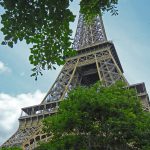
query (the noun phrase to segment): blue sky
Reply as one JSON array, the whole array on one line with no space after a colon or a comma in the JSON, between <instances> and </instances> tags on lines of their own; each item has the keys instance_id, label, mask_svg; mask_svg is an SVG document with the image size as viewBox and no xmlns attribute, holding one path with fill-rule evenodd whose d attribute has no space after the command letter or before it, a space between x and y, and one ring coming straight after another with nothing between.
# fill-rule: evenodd
<instances>
[{"instance_id":1,"label":"blue sky","mask_svg":"<svg viewBox=\"0 0 150 150\"><path fill-rule=\"evenodd\" d=\"M17 119L20 114L20 108L22 107L40 103L41 99L49 89L60 71L61 67L58 67L56 71L45 71L43 76L38 78L38 81L36 81L30 77L32 67L29 63L28 59L29 53L29 47L23 42L15 45L13 49L5 46L0 46L0 112L4 111L0 116L0 144L4 141L17 129L18 125ZM140 0L119 0L118 11L119 9L119 16L112 16L108 13L104 14L103 18L106 32L108 40L113 41L120 59L122 66L124 70L124 74L128 81L132 84L141 82L145 82L147 89L148 93L150 93L150 34L150 0L144 0L144 2ZM76 15L78 14L79 8L78 4L80 0L76 0L71 6L71 8ZM77 21L73 24L71 24L71 27L75 33L76 27ZM0 33L0 40L4 39L2 33ZM2 9L0 9L0 13L2 14Z\"/></svg>"}]
</instances>

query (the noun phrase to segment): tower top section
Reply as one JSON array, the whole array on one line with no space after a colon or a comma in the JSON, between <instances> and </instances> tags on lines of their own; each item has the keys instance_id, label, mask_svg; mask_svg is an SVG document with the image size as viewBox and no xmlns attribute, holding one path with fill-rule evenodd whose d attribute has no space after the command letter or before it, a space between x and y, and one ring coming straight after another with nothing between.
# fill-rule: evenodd
<instances>
[{"instance_id":1,"label":"tower top section","mask_svg":"<svg viewBox=\"0 0 150 150\"><path fill-rule=\"evenodd\" d=\"M88 24L86 23L82 14L79 15L79 16L77 28L73 44L73 49L78 50L89 47L94 46L94 45L102 43L107 41L107 39L103 23L102 18L99 14L97 17L93 18L93 21L92 22Z\"/></svg>"}]
</instances>

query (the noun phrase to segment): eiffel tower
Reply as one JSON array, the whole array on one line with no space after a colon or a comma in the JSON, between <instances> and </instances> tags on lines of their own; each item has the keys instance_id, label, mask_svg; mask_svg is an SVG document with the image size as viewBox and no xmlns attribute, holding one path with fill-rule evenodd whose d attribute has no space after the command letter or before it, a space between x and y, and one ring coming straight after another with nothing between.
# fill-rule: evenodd
<instances>
[{"instance_id":1,"label":"eiffel tower","mask_svg":"<svg viewBox=\"0 0 150 150\"><path fill-rule=\"evenodd\" d=\"M129 88L133 88L136 90L137 94L141 99L143 107L146 111L149 111L149 98L144 83L134 84L136 85L129 85L123 74L123 70L116 51L114 44L110 41L108 41L106 36L104 27L101 15L96 17L95 17L90 25L87 25L84 20L83 15L80 14L79 16L77 28L73 44L73 47L77 52L76 56L66 59L66 62L56 80L41 103L41 104L29 107L22 108L22 113L19 119L19 127L15 134L6 141L1 147L6 147L21 146L25 150L30 150L34 149L37 145L39 141L47 141L53 135L48 135L42 132L42 125L41 120L46 117L52 115L56 113L58 108L59 102L64 99L69 91L78 85L88 86L95 83L99 80L102 81L105 86L109 86L113 84L119 80L126 82Z\"/></svg>"}]
</instances>

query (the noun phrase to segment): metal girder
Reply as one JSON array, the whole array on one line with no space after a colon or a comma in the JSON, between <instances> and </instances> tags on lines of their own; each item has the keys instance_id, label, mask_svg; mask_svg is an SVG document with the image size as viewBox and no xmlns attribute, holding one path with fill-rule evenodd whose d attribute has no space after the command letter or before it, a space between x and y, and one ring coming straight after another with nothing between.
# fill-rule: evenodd
<instances>
[{"instance_id":1,"label":"metal girder","mask_svg":"<svg viewBox=\"0 0 150 150\"><path fill-rule=\"evenodd\" d=\"M95 17L91 23L87 24L84 20L84 18L82 14L80 14L79 17L77 28L73 44L73 48L76 50L80 50L79 49L88 47L96 44L99 43L106 41L107 41L107 37L106 36L104 27L103 22L101 16L99 16Z\"/></svg>"},{"instance_id":2,"label":"metal girder","mask_svg":"<svg viewBox=\"0 0 150 150\"><path fill-rule=\"evenodd\" d=\"M62 69L62 70L52 87L42 102L43 103L47 103L53 101L58 101L63 99L68 90L72 89L75 85L80 84L80 80L79 79L83 78L83 77L80 72L80 69L81 71L83 67L92 64L96 64L97 66L97 73L99 74L100 80L104 81L106 85L109 85L115 83L116 80L122 80L126 81L121 71L117 65L114 61L113 57L111 54L111 50L108 46L107 48L102 50L100 49L99 49L96 51L90 52L83 55L79 55L78 58L74 57L68 60ZM76 77L76 80L72 80L75 79Z\"/></svg>"},{"instance_id":3,"label":"metal girder","mask_svg":"<svg viewBox=\"0 0 150 150\"><path fill-rule=\"evenodd\" d=\"M37 125L36 127L31 127L22 129L18 129L16 133L6 142L1 146L6 147L12 146L11 147L15 146L19 146L23 144L22 143L26 140L34 133L38 130L38 129Z\"/></svg>"}]
</instances>

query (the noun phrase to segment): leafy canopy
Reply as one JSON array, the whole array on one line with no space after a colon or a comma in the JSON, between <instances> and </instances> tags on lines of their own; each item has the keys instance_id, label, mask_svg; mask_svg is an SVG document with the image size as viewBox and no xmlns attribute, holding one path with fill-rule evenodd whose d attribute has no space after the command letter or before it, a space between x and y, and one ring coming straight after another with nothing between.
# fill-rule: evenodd
<instances>
[{"instance_id":1,"label":"leafy canopy","mask_svg":"<svg viewBox=\"0 0 150 150\"><path fill-rule=\"evenodd\" d=\"M69 23L74 21L75 17L69 7L70 3L74 0L0 0L0 4L5 10L4 14L0 17L2 17L1 23L4 25L1 29L4 35L4 40L1 44L11 47L19 41L25 40L27 44L31 44L33 48L30 48L31 53L29 58L30 62L34 67L32 70L33 72L32 76L38 77L36 76L40 73L42 76L42 69L55 69L55 64L60 65L64 64L66 57L74 55L75 53L71 47L72 41L71 39L72 31L70 28ZM81 13L85 15L85 19L89 21L91 19L96 15L100 14L100 8L102 12L109 11L112 15L117 14L116 7L118 0L80 0Z\"/></svg>"},{"instance_id":2,"label":"leafy canopy","mask_svg":"<svg viewBox=\"0 0 150 150\"><path fill-rule=\"evenodd\" d=\"M98 83L93 86L89 87L79 87L69 93L68 98L60 103L59 110L57 114L47 118L44 121L44 131L49 134L53 134L52 138L49 142L41 144L36 150L40 150L41 148L44 150L82 150L100 150L98 149L115 150L119 149L128 150L138 150L136 149L145 150L150 150L150 113L143 111L140 101L137 97L135 91L127 88L124 88L126 84L119 82L109 87L103 87Z\"/></svg>"},{"instance_id":3,"label":"leafy canopy","mask_svg":"<svg viewBox=\"0 0 150 150\"><path fill-rule=\"evenodd\" d=\"M0 148L0 150L23 150L21 148L17 147L12 147L8 148Z\"/></svg>"},{"instance_id":4,"label":"leafy canopy","mask_svg":"<svg viewBox=\"0 0 150 150\"><path fill-rule=\"evenodd\" d=\"M116 5L118 4L118 0L81 0L80 4L81 8L80 6L80 11L83 15L84 13L85 19L85 20L89 22L91 21L93 17L97 16L99 13L100 15L105 12L106 12L106 11L111 13L113 15L118 15L118 11Z\"/></svg>"}]
</instances>

